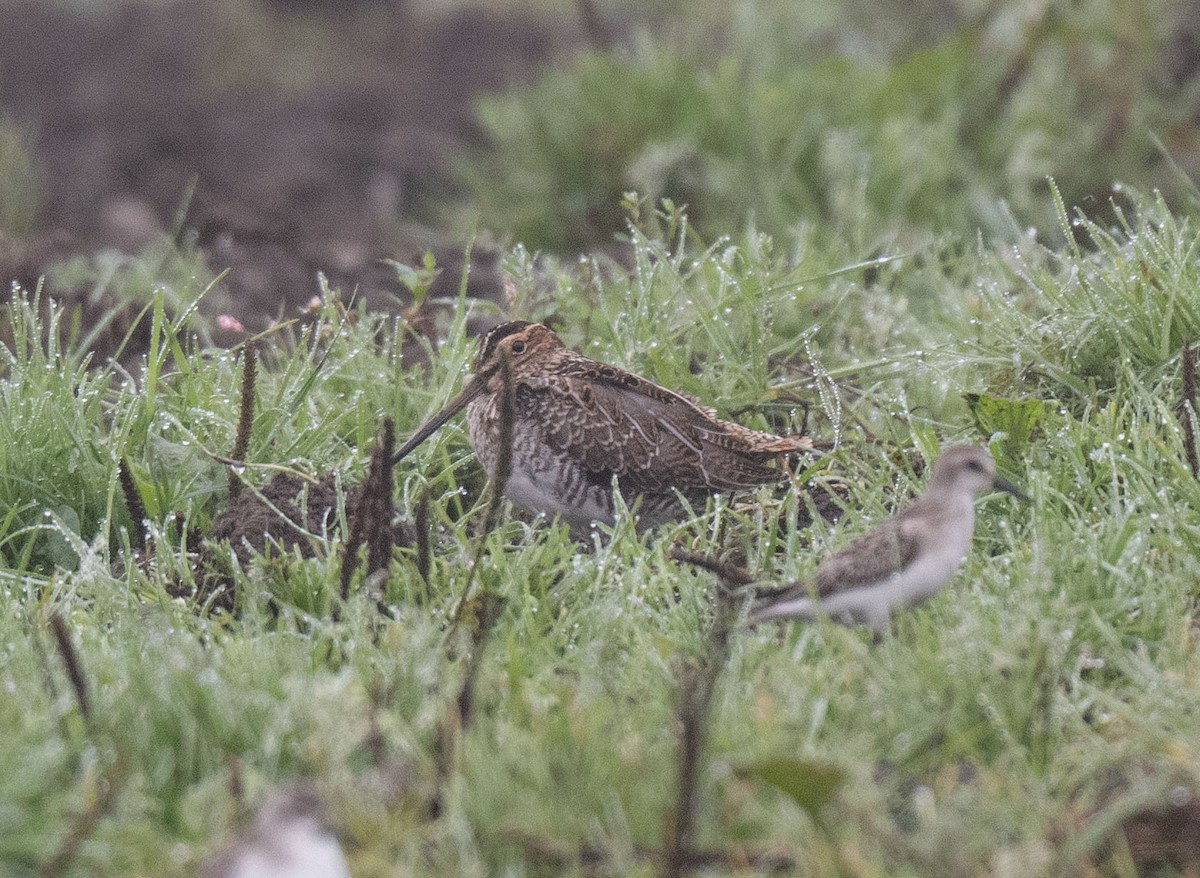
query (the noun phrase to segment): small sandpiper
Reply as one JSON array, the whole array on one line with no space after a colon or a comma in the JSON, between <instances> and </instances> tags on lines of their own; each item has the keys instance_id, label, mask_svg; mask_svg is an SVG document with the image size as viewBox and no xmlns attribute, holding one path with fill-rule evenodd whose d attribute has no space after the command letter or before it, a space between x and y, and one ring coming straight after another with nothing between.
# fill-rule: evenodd
<instances>
[{"instance_id":1,"label":"small sandpiper","mask_svg":"<svg viewBox=\"0 0 1200 878\"><path fill-rule=\"evenodd\" d=\"M640 529L685 517L687 504L701 507L710 493L743 491L787 480L787 470L765 465L784 456L813 449L809 439L774 436L717 418L715 411L627 371L588 358L568 348L551 329L541 324L515 320L495 327L482 339L473 376L459 394L417 430L392 458L395 464L465 406L470 443L490 476L499 458L501 429L502 357L508 357L513 397L512 462L504 493L516 505L566 521L577 534L594 522L614 523L614 478L624 499L636 507Z\"/></svg>"},{"instance_id":2,"label":"small sandpiper","mask_svg":"<svg viewBox=\"0 0 1200 878\"><path fill-rule=\"evenodd\" d=\"M1022 499L1028 499L1016 486L996 474L995 463L986 449L975 446L948 447L935 463L927 490L900 512L832 555L820 565L811 581L799 583L761 599L747 621L752 626L772 620L811 619L822 615L846 624L866 624L879 635L887 626L892 611L900 607L919 604L933 597L960 566L969 550L974 526L974 499L980 492L993 487Z\"/></svg>"}]
</instances>

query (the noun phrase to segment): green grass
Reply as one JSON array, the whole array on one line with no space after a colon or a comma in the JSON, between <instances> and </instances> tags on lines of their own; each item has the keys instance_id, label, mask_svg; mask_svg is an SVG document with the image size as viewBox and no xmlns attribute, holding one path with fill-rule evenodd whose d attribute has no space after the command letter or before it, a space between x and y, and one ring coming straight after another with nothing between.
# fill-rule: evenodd
<instances>
[{"instance_id":1,"label":"green grass","mask_svg":"<svg viewBox=\"0 0 1200 878\"><path fill-rule=\"evenodd\" d=\"M470 646L447 622L474 560L482 479L456 422L398 467L396 497L404 515L430 495L434 554L428 586L417 578L413 550L399 550L390 568L388 616L358 586L336 623L325 610L337 590L340 536L319 540L316 557L259 560L240 573L242 617L204 617L166 588L192 576L196 536L224 506L228 473L213 457L232 446L240 376L235 354L177 341L161 297L151 303L160 327L148 356L131 374L60 347L32 304L11 307L13 330L3 352L0 537L0 872L36 875L98 800L104 804L71 853L64 875L185 875L238 826L235 773L251 806L272 786L307 775L326 793L356 875L651 875L675 798L678 669L705 656L716 583L665 558L678 540L704 551L739 544L765 576L792 579L903 502L941 442L991 440L1001 464L1029 488L1028 506L995 496L981 501L974 549L956 582L928 606L902 615L878 645L863 631L825 624L736 633L714 697L700 784L697 842L706 849L787 854L799 875L1006 875L1135 874L1113 827L1139 803L1164 804L1172 786L1200 792L1200 669L1193 618L1200 571L1200 484L1189 471L1178 414L1180 347L1196 330L1195 220L1142 198L1115 231L1085 224L1089 240L1078 246L939 244L882 264L802 239L701 242L680 212L642 205L632 269L594 261L571 271L512 252L524 315L558 318L568 344L697 395L752 426L797 430L808 407L808 431L839 446L801 478L843 477L852 500L841 524L796 528L797 498L759 495L759 510L717 505L692 521L638 538L626 520L585 551L559 527L508 519L486 539L476 583L506 600L480 664L474 722L461 736L445 732ZM331 301L315 326L263 356L248 460L359 482L381 416L392 415L402 436L455 391L472 360L462 301L452 305L439 355L425 368L400 361L401 323L360 311L352 321ZM802 790L833 767L845 778L825 805L805 807L754 775L754 765L782 758ZM128 460L157 540L154 561L139 566L116 472ZM92 715L81 716L48 625L52 612L65 618L91 690ZM982 435L983 424L1013 423L1008 435ZM270 473L250 465L243 478L258 487ZM963 393L988 395L973 416Z\"/></svg>"}]
</instances>

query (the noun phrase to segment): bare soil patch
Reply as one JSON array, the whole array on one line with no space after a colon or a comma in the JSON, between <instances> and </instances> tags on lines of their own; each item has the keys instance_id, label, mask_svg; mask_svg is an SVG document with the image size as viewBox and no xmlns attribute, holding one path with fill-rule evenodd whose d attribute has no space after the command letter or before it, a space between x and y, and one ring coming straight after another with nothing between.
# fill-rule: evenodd
<instances>
[{"instance_id":1,"label":"bare soil patch","mask_svg":"<svg viewBox=\"0 0 1200 878\"><path fill-rule=\"evenodd\" d=\"M405 292L381 258L409 259L429 248L451 269L461 264L464 242L441 231L447 206L462 196L453 177L454 157L479 144L471 107L474 96L525 81L583 45L582 23L467 7L435 16L402 2L245 2L202 0L162 3L126 2L85 13L57 5L0 0L7 39L0 40L0 112L29 131L42 184L41 205L34 230L0 230L0 276L32 288L47 266L71 256L112 249L132 254L171 233L201 249L208 269L230 273L204 307L207 314L229 313L253 333L275 317L292 315L318 292L318 271L347 294L354 290L374 307L393 307ZM48 289L78 306L85 326L117 303L88 289ZM498 299L501 289L495 257L483 260L469 292ZM442 282L457 289L453 274Z\"/></svg>"}]
</instances>

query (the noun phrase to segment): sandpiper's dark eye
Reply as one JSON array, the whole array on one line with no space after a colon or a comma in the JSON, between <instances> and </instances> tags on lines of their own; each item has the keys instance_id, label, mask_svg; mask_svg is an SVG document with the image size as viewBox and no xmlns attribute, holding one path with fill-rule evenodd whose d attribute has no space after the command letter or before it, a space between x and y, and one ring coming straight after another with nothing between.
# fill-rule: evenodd
<instances>
[{"instance_id":1,"label":"sandpiper's dark eye","mask_svg":"<svg viewBox=\"0 0 1200 878\"><path fill-rule=\"evenodd\" d=\"M519 354L524 352L526 348L525 341L517 340L511 344L511 351L515 354Z\"/></svg>"},{"instance_id":2,"label":"sandpiper's dark eye","mask_svg":"<svg viewBox=\"0 0 1200 878\"><path fill-rule=\"evenodd\" d=\"M966 467L974 471L982 471L983 468L981 463L976 460L971 460L967 462Z\"/></svg>"}]
</instances>

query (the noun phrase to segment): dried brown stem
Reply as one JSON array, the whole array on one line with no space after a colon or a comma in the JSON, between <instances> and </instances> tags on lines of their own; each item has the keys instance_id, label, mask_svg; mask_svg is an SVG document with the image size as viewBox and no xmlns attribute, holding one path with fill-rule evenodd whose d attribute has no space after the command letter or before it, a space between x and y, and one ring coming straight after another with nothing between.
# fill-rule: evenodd
<instances>
[{"instance_id":1,"label":"dried brown stem","mask_svg":"<svg viewBox=\"0 0 1200 878\"><path fill-rule=\"evenodd\" d=\"M361 487L351 515L350 532L344 546L341 569L340 594L343 603L348 600L351 580L358 565L358 551L365 544L367 548L367 576L388 568L394 546L394 536L391 526L393 514L393 473L391 460L395 439L394 421L385 417L380 438L372 452L367 475Z\"/></svg>"},{"instance_id":2,"label":"dried brown stem","mask_svg":"<svg viewBox=\"0 0 1200 878\"><path fill-rule=\"evenodd\" d=\"M507 350L503 350L500 359L499 374L501 385L499 400L499 422L497 458L491 477L489 499L484 519L482 533L485 538L497 525L505 487L511 474L515 415L515 403L510 360Z\"/></svg>"},{"instance_id":3,"label":"dried brown stem","mask_svg":"<svg viewBox=\"0 0 1200 878\"><path fill-rule=\"evenodd\" d=\"M485 589L476 597L460 605L454 618L452 631L459 629L469 622L471 626L471 648L458 692L452 704L447 704L438 728L434 749L436 769L436 787L431 806L431 814L436 817L441 814L449 779L455 772L459 756L462 737L473 723L476 687L487 643L505 604L503 598L494 592Z\"/></svg>"},{"instance_id":4,"label":"dried brown stem","mask_svg":"<svg viewBox=\"0 0 1200 878\"><path fill-rule=\"evenodd\" d=\"M240 758L232 754L227 756L226 763L228 771L228 793L233 804L238 821L244 820L248 812L248 806L246 797L244 764Z\"/></svg>"},{"instance_id":5,"label":"dried brown stem","mask_svg":"<svg viewBox=\"0 0 1200 878\"><path fill-rule=\"evenodd\" d=\"M38 871L39 878L58 878L68 873L82 845L92 834L101 819L111 812L128 776L128 759L120 752L117 760L97 785L100 793L89 800L85 808L75 816L69 828L53 854L44 862Z\"/></svg>"},{"instance_id":6,"label":"dried brown stem","mask_svg":"<svg viewBox=\"0 0 1200 878\"><path fill-rule=\"evenodd\" d=\"M369 507L372 513L371 530L368 539L367 576L387 568L391 561L394 545L394 536L391 524L394 510L393 503L394 473L390 461L395 442L395 428L392 418L384 418L381 439L375 450L371 465L371 497Z\"/></svg>"},{"instance_id":7,"label":"dried brown stem","mask_svg":"<svg viewBox=\"0 0 1200 878\"><path fill-rule=\"evenodd\" d=\"M243 461L248 451L255 406L257 359L257 348L253 342L248 342L244 349L240 405L238 422L234 445L230 457L236 461ZM242 485L238 472L231 468L229 475L229 501L234 500L240 492Z\"/></svg>"},{"instance_id":8,"label":"dried brown stem","mask_svg":"<svg viewBox=\"0 0 1200 878\"><path fill-rule=\"evenodd\" d=\"M361 493L351 514L349 534L343 547L340 575L340 597L343 604L348 600L350 585L354 572L358 564L358 551L365 542L366 516L363 509L367 486L365 481ZM335 621L341 613L335 612Z\"/></svg>"},{"instance_id":9,"label":"dried brown stem","mask_svg":"<svg viewBox=\"0 0 1200 878\"><path fill-rule=\"evenodd\" d=\"M388 742L381 723L381 717L390 704L391 699L389 689L383 678L377 675L371 682L368 688L369 707L368 720L368 730L364 744L374 767L379 768L385 764L389 755Z\"/></svg>"},{"instance_id":10,"label":"dried brown stem","mask_svg":"<svg viewBox=\"0 0 1200 878\"><path fill-rule=\"evenodd\" d=\"M438 776L437 792L433 808L435 814L440 812L447 781L453 772L458 752L457 743L473 722L476 685L487 643L504 606L504 601L499 595L485 587L478 596L472 597L471 589L487 546L488 537L498 522L504 488L510 475L515 415L515 404L510 362L507 353L502 353L499 368L501 383L499 403L500 426L498 455L488 488L490 493L467 579L461 596L451 618L451 633L458 632L469 619L471 626L471 647L463 677L453 708L448 708L438 734L436 745Z\"/></svg>"},{"instance_id":11,"label":"dried brown stem","mask_svg":"<svg viewBox=\"0 0 1200 878\"><path fill-rule=\"evenodd\" d=\"M1196 353L1191 344L1184 346L1181 358L1182 382L1182 394L1180 419L1184 434L1185 453L1193 477L1200 478L1200 458L1197 454L1196 441Z\"/></svg>"},{"instance_id":12,"label":"dried brown stem","mask_svg":"<svg viewBox=\"0 0 1200 878\"><path fill-rule=\"evenodd\" d=\"M127 510L133 522L137 535L141 538L146 558L152 557L153 545L146 524L148 517L142 500L134 482L128 460L123 456L119 461L118 472L118 477Z\"/></svg>"},{"instance_id":13,"label":"dried brown stem","mask_svg":"<svg viewBox=\"0 0 1200 878\"><path fill-rule=\"evenodd\" d=\"M506 350L501 350L499 373L500 380L498 450L496 462L488 486L487 502L481 527L478 534L470 568L452 621L455 625L469 597L482 558L486 550L487 539L498 523L504 489L511 473L512 451L515 415L515 404L509 355Z\"/></svg>"},{"instance_id":14,"label":"dried brown stem","mask_svg":"<svg viewBox=\"0 0 1200 878\"><path fill-rule=\"evenodd\" d=\"M526 858L536 863L549 865L561 872L570 872L574 866L611 866L611 858L605 849L596 845L584 844L578 847L515 828L500 829L500 836L506 841L521 847ZM770 848L746 848L741 846L730 849L701 849L688 852L683 864L688 870L709 869L724 869L741 873L748 869L764 872L787 872L796 870L797 862L794 856L786 852ZM665 853L659 848L636 846L632 853L637 860L643 862L662 862Z\"/></svg>"},{"instance_id":15,"label":"dried brown stem","mask_svg":"<svg viewBox=\"0 0 1200 878\"><path fill-rule=\"evenodd\" d=\"M423 490L418 499L414 513L414 521L416 549L417 556L416 560L417 570L424 583L428 586L431 569L432 557L431 548L429 510L430 503L428 492Z\"/></svg>"},{"instance_id":16,"label":"dried brown stem","mask_svg":"<svg viewBox=\"0 0 1200 878\"><path fill-rule=\"evenodd\" d=\"M111 811L127 776L128 763L123 752L119 751L117 760L102 776L97 786L99 793L88 801L86 807L74 817L66 833L55 850L38 871L39 878L58 878L68 872L82 844L91 836L100 820ZM72 641L66 622L59 613L53 612L49 618L49 624L58 652L66 670L80 713L89 728L92 724L93 716L88 685L79 655Z\"/></svg>"},{"instance_id":17,"label":"dried brown stem","mask_svg":"<svg viewBox=\"0 0 1200 878\"><path fill-rule=\"evenodd\" d=\"M468 661L460 691L456 700L460 730L465 733L473 722L476 684L482 665L482 657L488 640L505 604L504 599L494 592L484 591L474 602L473 613L472 650Z\"/></svg>"},{"instance_id":18,"label":"dried brown stem","mask_svg":"<svg viewBox=\"0 0 1200 878\"><path fill-rule=\"evenodd\" d=\"M73 690L80 713L87 724L91 722L91 706L89 689L79 656L72 641L65 621L59 613L53 612L49 618L49 623L59 655L63 663Z\"/></svg>"},{"instance_id":19,"label":"dried brown stem","mask_svg":"<svg viewBox=\"0 0 1200 878\"><path fill-rule=\"evenodd\" d=\"M699 809L699 784L703 767L712 699L721 674L728 661L730 638L738 613L736 596L743 584L739 580L723 579L723 588L717 590L714 613L704 654L692 661L682 663L677 674L676 697L676 713L679 730L677 752L677 793L674 809L668 816L662 863L663 878L680 878L697 867L695 846L696 820Z\"/></svg>"},{"instance_id":20,"label":"dried brown stem","mask_svg":"<svg viewBox=\"0 0 1200 878\"><path fill-rule=\"evenodd\" d=\"M722 561L707 555L691 552L678 547L672 547L669 552L669 557L678 562L693 565L717 575L729 588L740 588L755 582L755 577L744 569L736 565Z\"/></svg>"}]
</instances>

